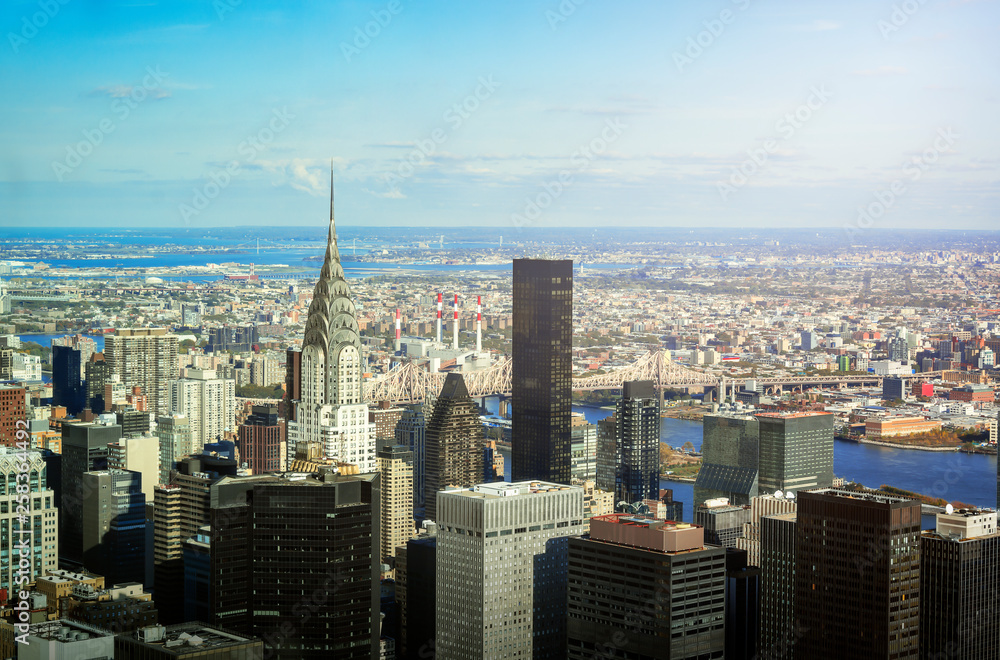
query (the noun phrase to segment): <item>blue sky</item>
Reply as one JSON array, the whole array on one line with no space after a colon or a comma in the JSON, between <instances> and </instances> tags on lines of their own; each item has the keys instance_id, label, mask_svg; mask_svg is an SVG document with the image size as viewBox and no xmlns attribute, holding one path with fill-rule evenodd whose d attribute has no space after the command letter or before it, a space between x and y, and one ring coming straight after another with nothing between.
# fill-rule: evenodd
<instances>
[{"instance_id":1,"label":"blue sky","mask_svg":"<svg viewBox=\"0 0 1000 660\"><path fill-rule=\"evenodd\" d=\"M835 3L741 0L610 3L582 0L539 2L342 2L37 0L5 3L0 12L0 74L5 94L0 95L0 226L309 225L325 218L330 158L336 163L338 222L345 225L540 226L861 227L996 228L998 215L1000 2L985 0L845 0Z\"/></svg>"}]
</instances>

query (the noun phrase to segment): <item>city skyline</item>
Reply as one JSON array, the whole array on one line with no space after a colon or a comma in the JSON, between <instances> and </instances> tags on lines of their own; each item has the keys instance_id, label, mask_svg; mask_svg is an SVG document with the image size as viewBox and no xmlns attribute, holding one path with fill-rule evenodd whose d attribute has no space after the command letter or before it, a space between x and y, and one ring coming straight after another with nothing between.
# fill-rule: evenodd
<instances>
[{"instance_id":1,"label":"city skyline","mask_svg":"<svg viewBox=\"0 0 1000 660\"><path fill-rule=\"evenodd\" d=\"M1 226L177 226L307 225L324 203L327 159L334 153L345 216L360 225L504 227L505 232L530 227L641 226L929 228L944 223L953 228L989 229L995 208L996 135L989 122L995 104L996 4L985 2L928 2L896 7L854 2L818 9L786 3L766 5L747 0L692 7L637 5L628 10L585 3L515 3L502 9L453 5L419 8L395 1L303 8L222 1L207 3L122 3L97 10L86 4L14 3L3 12L6 41L0 60L14 93L2 100L7 148L0 182Z\"/></svg>"}]
</instances>

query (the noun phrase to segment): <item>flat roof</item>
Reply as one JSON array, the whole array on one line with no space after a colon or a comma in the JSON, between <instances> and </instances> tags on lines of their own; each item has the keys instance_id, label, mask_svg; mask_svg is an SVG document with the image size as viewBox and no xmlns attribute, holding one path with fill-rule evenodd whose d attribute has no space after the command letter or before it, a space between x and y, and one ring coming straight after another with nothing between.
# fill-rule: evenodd
<instances>
[{"instance_id":1,"label":"flat roof","mask_svg":"<svg viewBox=\"0 0 1000 660\"><path fill-rule=\"evenodd\" d=\"M193 648L200 649L217 649L238 644L261 641L257 638L243 636L197 621L165 626L151 626L134 631L125 635L129 640L144 647L161 649L169 651L186 652ZM146 642L142 640L143 631L150 631L158 627L163 629L162 637L157 641Z\"/></svg>"}]
</instances>

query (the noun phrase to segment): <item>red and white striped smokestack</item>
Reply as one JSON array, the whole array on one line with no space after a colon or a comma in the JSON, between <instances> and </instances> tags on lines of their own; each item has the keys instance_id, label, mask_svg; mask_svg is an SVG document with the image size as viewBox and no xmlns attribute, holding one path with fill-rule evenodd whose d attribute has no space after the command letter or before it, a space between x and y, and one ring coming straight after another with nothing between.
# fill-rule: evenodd
<instances>
[{"instance_id":1,"label":"red and white striped smokestack","mask_svg":"<svg viewBox=\"0 0 1000 660\"><path fill-rule=\"evenodd\" d=\"M398 352L401 350L401 322L400 309L396 307L395 314L395 339L394 350Z\"/></svg>"},{"instance_id":2,"label":"red and white striped smokestack","mask_svg":"<svg viewBox=\"0 0 1000 660\"><path fill-rule=\"evenodd\" d=\"M482 352L481 331L482 320L481 315L482 311L481 296L477 296L477 305L476 328L476 349L477 353Z\"/></svg>"},{"instance_id":3,"label":"red and white striped smokestack","mask_svg":"<svg viewBox=\"0 0 1000 660\"><path fill-rule=\"evenodd\" d=\"M458 339L458 318L459 314L458 309L458 294L456 293L454 297L454 303L453 348L454 350L458 350L459 346Z\"/></svg>"},{"instance_id":4,"label":"red and white striped smokestack","mask_svg":"<svg viewBox=\"0 0 1000 660\"><path fill-rule=\"evenodd\" d=\"M442 294L438 292L437 309L437 342L440 344L442 341L442 308L443 304L442 300Z\"/></svg>"}]
</instances>

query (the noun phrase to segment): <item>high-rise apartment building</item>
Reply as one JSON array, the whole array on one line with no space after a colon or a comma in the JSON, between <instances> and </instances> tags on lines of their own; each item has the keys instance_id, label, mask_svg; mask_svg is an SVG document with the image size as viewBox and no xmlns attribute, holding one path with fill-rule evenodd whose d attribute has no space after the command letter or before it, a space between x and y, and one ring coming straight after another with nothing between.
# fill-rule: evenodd
<instances>
[{"instance_id":1,"label":"high-rise apartment building","mask_svg":"<svg viewBox=\"0 0 1000 660\"><path fill-rule=\"evenodd\" d=\"M5 488L0 496L0 530L7 532L0 535L0 555L8 560L0 563L0 589L9 594L15 594L22 588L17 577L21 559L31 557L27 573L31 582L48 571L58 569L59 532L57 503L55 493L48 487L46 465L40 452L32 451L23 452L17 448L0 446L0 477L4 484L15 484L19 474L27 473L30 511L23 523L18 513L19 495L16 488ZM27 539L27 553L21 543ZM23 464L27 464L27 470L22 470ZM26 534L20 530L30 530Z\"/></svg>"},{"instance_id":2,"label":"high-rise apartment building","mask_svg":"<svg viewBox=\"0 0 1000 660\"><path fill-rule=\"evenodd\" d=\"M261 637L276 659L351 658L369 660L378 656L379 622L378 526L380 493L378 474L340 476L331 469L316 475L226 477L212 487L211 542L211 609L214 623L242 634ZM309 603L308 625L302 625L304 603Z\"/></svg>"},{"instance_id":3,"label":"high-rise apartment building","mask_svg":"<svg viewBox=\"0 0 1000 660\"><path fill-rule=\"evenodd\" d=\"M565 658L568 537L585 533L588 527L583 518L583 490L554 483L525 481L514 483L499 482L443 492L438 494L436 656L440 660L475 658Z\"/></svg>"},{"instance_id":4,"label":"high-rise apartment building","mask_svg":"<svg viewBox=\"0 0 1000 660\"><path fill-rule=\"evenodd\" d=\"M227 432L236 431L235 417L236 413L235 388L235 381L218 377L215 371L189 368L185 378L170 381L169 407L171 412L186 415L189 421L191 434L192 453L200 453L204 445L224 440Z\"/></svg>"},{"instance_id":5,"label":"high-rise apartment building","mask_svg":"<svg viewBox=\"0 0 1000 660\"><path fill-rule=\"evenodd\" d=\"M84 406L84 392L81 377L81 351L68 346L52 345L52 388L53 404L66 407L68 415L77 416Z\"/></svg>"},{"instance_id":6,"label":"high-rise apartment building","mask_svg":"<svg viewBox=\"0 0 1000 660\"><path fill-rule=\"evenodd\" d=\"M657 499L659 492L659 462L660 428L659 403L652 381L634 381L624 383L622 397L616 405L616 439L617 461L615 493L616 502L634 503L646 499Z\"/></svg>"},{"instance_id":7,"label":"high-rise apartment building","mask_svg":"<svg viewBox=\"0 0 1000 660\"><path fill-rule=\"evenodd\" d=\"M757 415L759 434L759 463L758 480L760 492L769 493L779 490L784 492L829 487L833 485L833 425L834 419L831 413L762 413Z\"/></svg>"},{"instance_id":8,"label":"high-rise apartment building","mask_svg":"<svg viewBox=\"0 0 1000 660\"><path fill-rule=\"evenodd\" d=\"M746 505L758 494L759 434L757 418L747 415L724 413L714 413L703 416L702 466L694 487L694 504L696 508L708 499L727 498L733 505Z\"/></svg>"},{"instance_id":9,"label":"high-rise apartment building","mask_svg":"<svg viewBox=\"0 0 1000 660\"><path fill-rule=\"evenodd\" d=\"M178 340L176 335L168 334L165 328L138 328L134 329L117 329L115 333L106 337L104 355L112 376L116 374L128 389L138 385L149 400L150 406L155 414L164 414L169 412L170 381L177 379L179 373L178 350Z\"/></svg>"},{"instance_id":10,"label":"high-rise apartment building","mask_svg":"<svg viewBox=\"0 0 1000 660\"><path fill-rule=\"evenodd\" d=\"M460 373L449 373L434 406L434 410L427 424L425 447L425 516L436 521L438 491L451 487L468 487L483 481L484 438L483 429L477 406L468 393L464 379Z\"/></svg>"},{"instance_id":11,"label":"high-rise apartment building","mask_svg":"<svg viewBox=\"0 0 1000 660\"><path fill-rule=\"evenodd\" d=\"M363 359L357 316L349 285L341 265L334 218L332 172L330 215L326 253L310 306L302 348L299 377L301 393L287 427L289 458L294 457L297 442L321 442L327 457L358 466L361 473L374 473L377 469L376 455L375 424L368 422L368 408L363 399L362 367Z\"/></svg>"},{"instance_id":12,"label":"high-rise apartment building","mask_svg":"<svg viewBox=\"0 0 1000 660\"><path fill-rule=\"evenodd\" d=\"M921 507L920 502L877 492L826 488L798 493L794 616L804 632L795 647L795 659L825 657L915 659L919 656Z\"/></svg>"},{"instance_id":13,"label":"high-rise apartment building","mask_svg":"<svg viewBox=\"0 0 1000 660\"><path fill-rule=\"evenodd\" d=\"M19 425L27 420L27 403L26 388L8 385L0 385L0 445L13 447L17 445Z\"/></svg>"},{"instance_id":14,"label":"high-rise apartment building","mask_svg":"<svg viewBox=\"0 0 1000 660\"><path fill-rule=\"evenodd\" d=\"M726 549L719 547L705 546L700 526L621 514L611 514L590 519L590 534L569 539L567 659L579 660L610 656L643 659L712 659L724 657L725 643Z\"/></svg>"},{"instance_id":15,"label":"high-rise apartment building","mask_svg":"<svg viewBox=\"0 0 1000 660\"><path fill-rule=\"evenodd\" d=\"M246 421L238 427L237 445L241 461L255 474L284 471L286 466L285 422L279 418L277 406L261 406L253 405L251 414Z\"/></svg>"},{"instance_id":16,"label":"high-rise apartment building","mask_svg":"<svg viewBox=\"0 0 1000 660\"><path fill-rule=\"evenodd\" d=\"M83 563L87 570L104 576L108 583L144 582L146 558L146 504L139 473L126 470L109 469L83 473L82 483L84 495L82 510Z\"/></svg>"},{"instance_id":17,"label":"high-rise apartment building","mask_svg":"<svg viewBox=\"0 0 1000 660\"><path fill-rule=\"evenodd\" d=\"M573 265L571 260L555 260L515 259L513 263L512 410L512 478L516 481L537 479L566 484L571 482L571 402L573 279Z\"/></svg>"},{"instance_id":18,"label":"high-rise apartment building","mask_svg":"<svg viewBox=\"0 0 1000 660\"><path fill-rule=\"evenodd\" d=\"M395 556L397 547L404 545L414 535L413 502L412 454L406 446L397 445L380 449L377 456L379 467L381 490L380 553L378 559L383 562Z\"/></svg>"},{"instance_id":19,"label":"high-rise apartment building","mask_svg":"<svg viewBox=\"0 0 1000 660\"><path fill-rule=\"evenodd\" d=\"M1000 535L998 531L996 511L964 510L937 514L936 529L922 531L920 549L920 657L924 659L958 657L979 660L996 657L1000 648Z\"/></svg>"},{"instance_id":20,"label":"high-rise apartment building","mask_svg":"<svg viewBox=\"0 0 1000 660\"><path fill-rule=\"evenodd\" d=\"M396 444L407 447L413 455L413 513L423 513L425 505L426 447L426 418L423 405L416 405L406 408L397 423L395 434Z\"/></svg>"},{"instance_id":21,"label":"high-rise apartment building","mask_svg":"<svg viewBox=\"0 0 1000 660\"><path fill-rule=\"evenodd\" d=\"M61 491L59 508L60 534L60 560L79 565L83 560L83 502L87 493L83 479L84 472L107 470L108 445L121 439L121 426L99 423L63 423L61 430L62 437Z\"/></svg>"},{"instance_id":22,"label":"high-rise apartment building","mask_svg":"<svg viewBox=\"0 0 1000 660\"><path fill-rule=\"evenodd\" d=\"M187 416L177 413L157 417L157 427L156 434L159 439L160 456L159 465L160 473L158 483L165 484L170 482L170 472L175 468L178 461L193 454L191 439L190 421Z\"/></svg>"},{"instance_id":23,"label":"high-rise apartment building","mask_svg":"<svg viewBox=\"0 0 1000 660\"><path fill-rule=\"evenodd\" d=\"M597 489L611 493L615 493L618 455L616 434L617 416L613 413L609 416L597 422L596 475L595 481Z\"/></svg>"}]
</instances>

